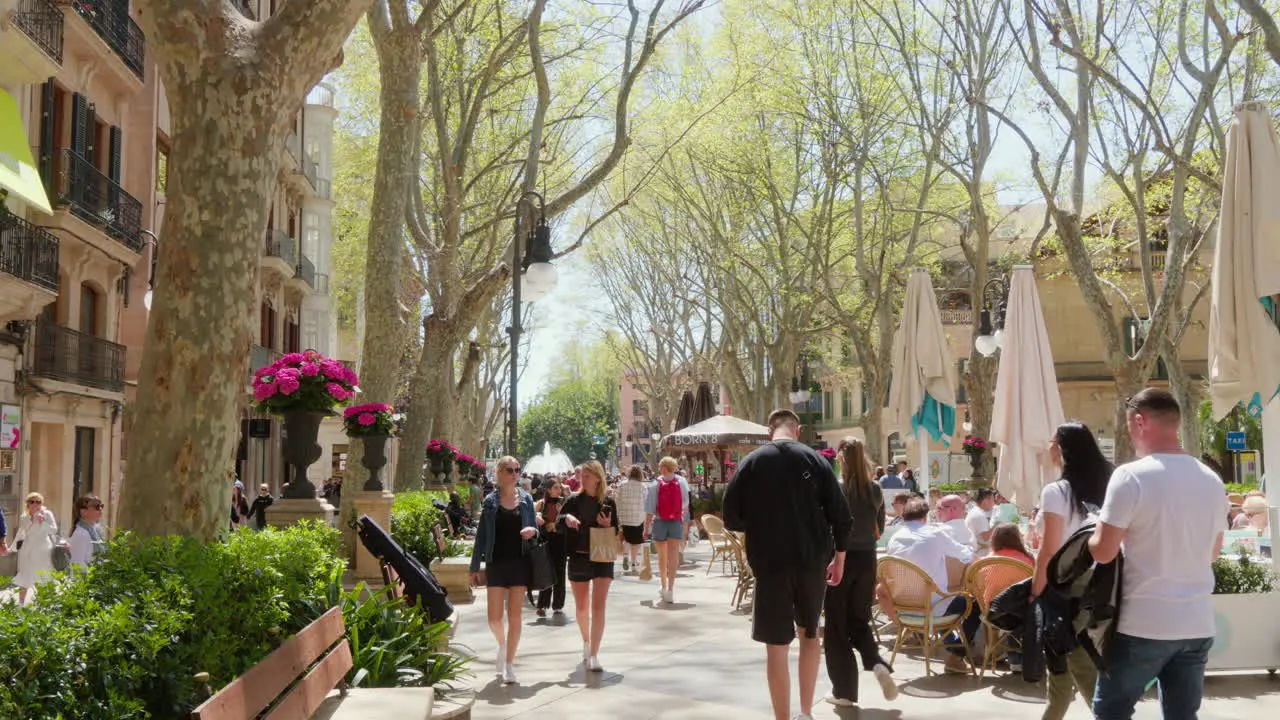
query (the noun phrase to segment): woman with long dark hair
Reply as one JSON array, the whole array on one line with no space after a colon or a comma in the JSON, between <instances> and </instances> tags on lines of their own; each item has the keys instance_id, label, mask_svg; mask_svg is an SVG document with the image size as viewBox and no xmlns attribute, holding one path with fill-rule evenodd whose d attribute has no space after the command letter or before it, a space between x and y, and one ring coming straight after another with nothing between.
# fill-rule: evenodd
<instances>
[{"instance_id":1,"label":"woman with long dark hair","mask_svg":"<svg viewBox=\"0 0 1280 720\"><path fill-rule=\"evenodd\" d=\"M855 650L861 657L863 669L874 673L887 700L893 700L899 692L891 677L892 670L880 654L871 625L871 609L875 599L876 575L876 543L885 526L885 511L882 490L873 478L862 441L848 436L839 445L843 491L854 520L848 541L843 578L839 585L827 588L825 603L824 652L828 674L834 688L826 701L833 705L851 708L858 700L858 669L854 656Z\"/></svg>"},{"instance_id":2,"label":"woman with long dark hair","mask_svg":"<svg viewBox=\"0 0 1280 720\"><path fill-rule=\"evenodd\" d=\"M1042 492L1036 523L1041 542L1035 566L1032 594L1037 598L1046 588L1049 562L1068 538L1087 522L1102 504L1113 467L1103 454L1091 430L1080 422L1068 422L1059 426L1050 447L1052 460L1060 471L1061 479L1046 486ZM1041 720L1063 720L1076 691L1087 703L1091 703L1098 675L1090 658L1082 648L1078 648L1068 656L1068 673L1050 674L1048 680L1048 703Z\"/></svg>"},{"instance_id":3,"label":"woman with long dark hair","mask_svg":"<svg viewBox=\"0 0 1280 720\"><path fill-rule=\"evenodd\" d=\"M553 477L543 483L544 495L535 505L541 532L547 547L555 578L553 587L541 590L537 600L537 617L545 617L547 609L551 608L556 616L562 616L566 593L566 573L567 539L566 529L561 521L562 508L565 501L564 484L558 479Z\"/></svg>"}]
</instances>

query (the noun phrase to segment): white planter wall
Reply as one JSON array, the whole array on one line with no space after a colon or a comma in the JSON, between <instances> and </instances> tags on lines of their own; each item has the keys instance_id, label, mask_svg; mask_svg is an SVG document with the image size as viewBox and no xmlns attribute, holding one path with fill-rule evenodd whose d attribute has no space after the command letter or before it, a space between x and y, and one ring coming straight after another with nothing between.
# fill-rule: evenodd
<instances>
[{"instance_id":1,"label":"white planter wall","mask_svg":"<svg viewBox=\"0 0 1280 720\"><path fill-rule=\"evenodd\" d=\"M1208 671L1280 669L1280 592L1262 594L1212 595L1215 614L1216 632L1208 663Z\"/></svg>"}]
</instances>

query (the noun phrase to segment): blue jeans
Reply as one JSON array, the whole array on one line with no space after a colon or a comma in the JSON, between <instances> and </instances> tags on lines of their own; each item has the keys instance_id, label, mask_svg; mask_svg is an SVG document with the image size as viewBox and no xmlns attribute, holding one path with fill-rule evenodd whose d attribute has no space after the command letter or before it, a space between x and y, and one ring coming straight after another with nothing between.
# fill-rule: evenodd
<instances>
[{"instance_id":1,"label":"blue jeans","mask_svg":"<svg viewBox=\"0 0 1280 720\"><path fill-rule=\"evenodd\" d=\"M1108 652L1109 672L1099 673L1092 709L1097 720L1130 720L1149 683L1158 679L1162 712L1164 720L1195 720L1201 703L1208 654L1213 642L1212 638L1181 640L1159 640L1140 638L1116 633Z\"/></svg>"}]
</instances>

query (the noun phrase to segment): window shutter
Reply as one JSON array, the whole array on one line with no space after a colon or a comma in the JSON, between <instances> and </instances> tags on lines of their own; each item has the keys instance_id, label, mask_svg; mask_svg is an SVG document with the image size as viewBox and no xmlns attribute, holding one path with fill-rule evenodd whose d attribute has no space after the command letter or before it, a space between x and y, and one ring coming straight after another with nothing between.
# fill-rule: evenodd
<instances>
[{"instance_id":1,"label":"window shutter","mask_svg":"<svg viewBox=\"0 0 1280 720\"><path fill-rule=\"evenodd\" d=\"M83 96L77 93L72 95L71 150L78 155L84 156L87 142L86 137L86 108L87 104Z\"/></svg>"},{"instance_id":2,"label":"window shutter","mask_svg":"<svg viewBox=\"0 0 1280 720\"><path fill-rule=\"evenodd\" d=\"M118 185L120 183L121 173L122 147L122 130L118 127L112 126L109 131L110 149L108 172L111 180Z\"/></svg>"},{"instance_id":3,"label":"window shutter","mask_svg":"<svg viewBox=\"0 0 1280 720\"><path fill-rule=\"evenodd\" d=\"M85 103L84 123L85 150L82 156L92 165L96 167L97 163L97 130L96 107L93 103Z\"/></svg>"},{"instance_id":4,"label":"window shutter","mask_svg":"<svg viewBox=\"0 0 1280 720\"><path fill-rule=\"evenodd\" d=\"M41 100L40 138L40 171L46 185L50 190L50 194L57 194L52 189L54 185L54 155L56 151L55 120L56 89L54 81L51 77L42 87Z\"/></svg>"}]
</instances>

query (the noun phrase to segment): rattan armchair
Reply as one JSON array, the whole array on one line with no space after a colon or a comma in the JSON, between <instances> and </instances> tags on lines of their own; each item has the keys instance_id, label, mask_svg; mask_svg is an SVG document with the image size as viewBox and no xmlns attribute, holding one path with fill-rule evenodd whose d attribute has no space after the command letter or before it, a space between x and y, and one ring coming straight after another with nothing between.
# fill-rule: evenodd
<instances>
[{"instance_id":1,"label":"rattan armchair","mask_svg":"<svg viewBox=\"0 0 1280 720\"><path fill-rule=\"evenodd\" d=\"M979 675L981 679L988 668L994 669L995 661L1003 654L1011 651L1011 635L990 624L987 615L991 600L1011 586L1034 576L1034 569L1026 563L1016 559L994 556L981 559L971 564L965 572L963 584L964 590L976 603L986 640Z\"/></svg>"},{"instance_id":2,"label":"rattan armchair","mask_svg":"<svg viewBox=\"0 0 1280 720\"><path fill-rule=\"evenodd\" d=\"M935 651L960 647L968 657L969 647L961 628L962 622L972 610L972 600L963 592L950 593L942 592L928 574L918 566L901 558L888 556L878 559L877 579L886 589L896 614L897 635L890 665L894 663L899 652L908 647L907 636L913 632L920 637L920 648L924 656L926 675L932 675L931 661ZM956 597L965 598L964 610L956 614L936 615L933 609L943 607ZM954 631L959 637L959 643L948 643L945 635Z\"/></svg>"}]
</instances>

